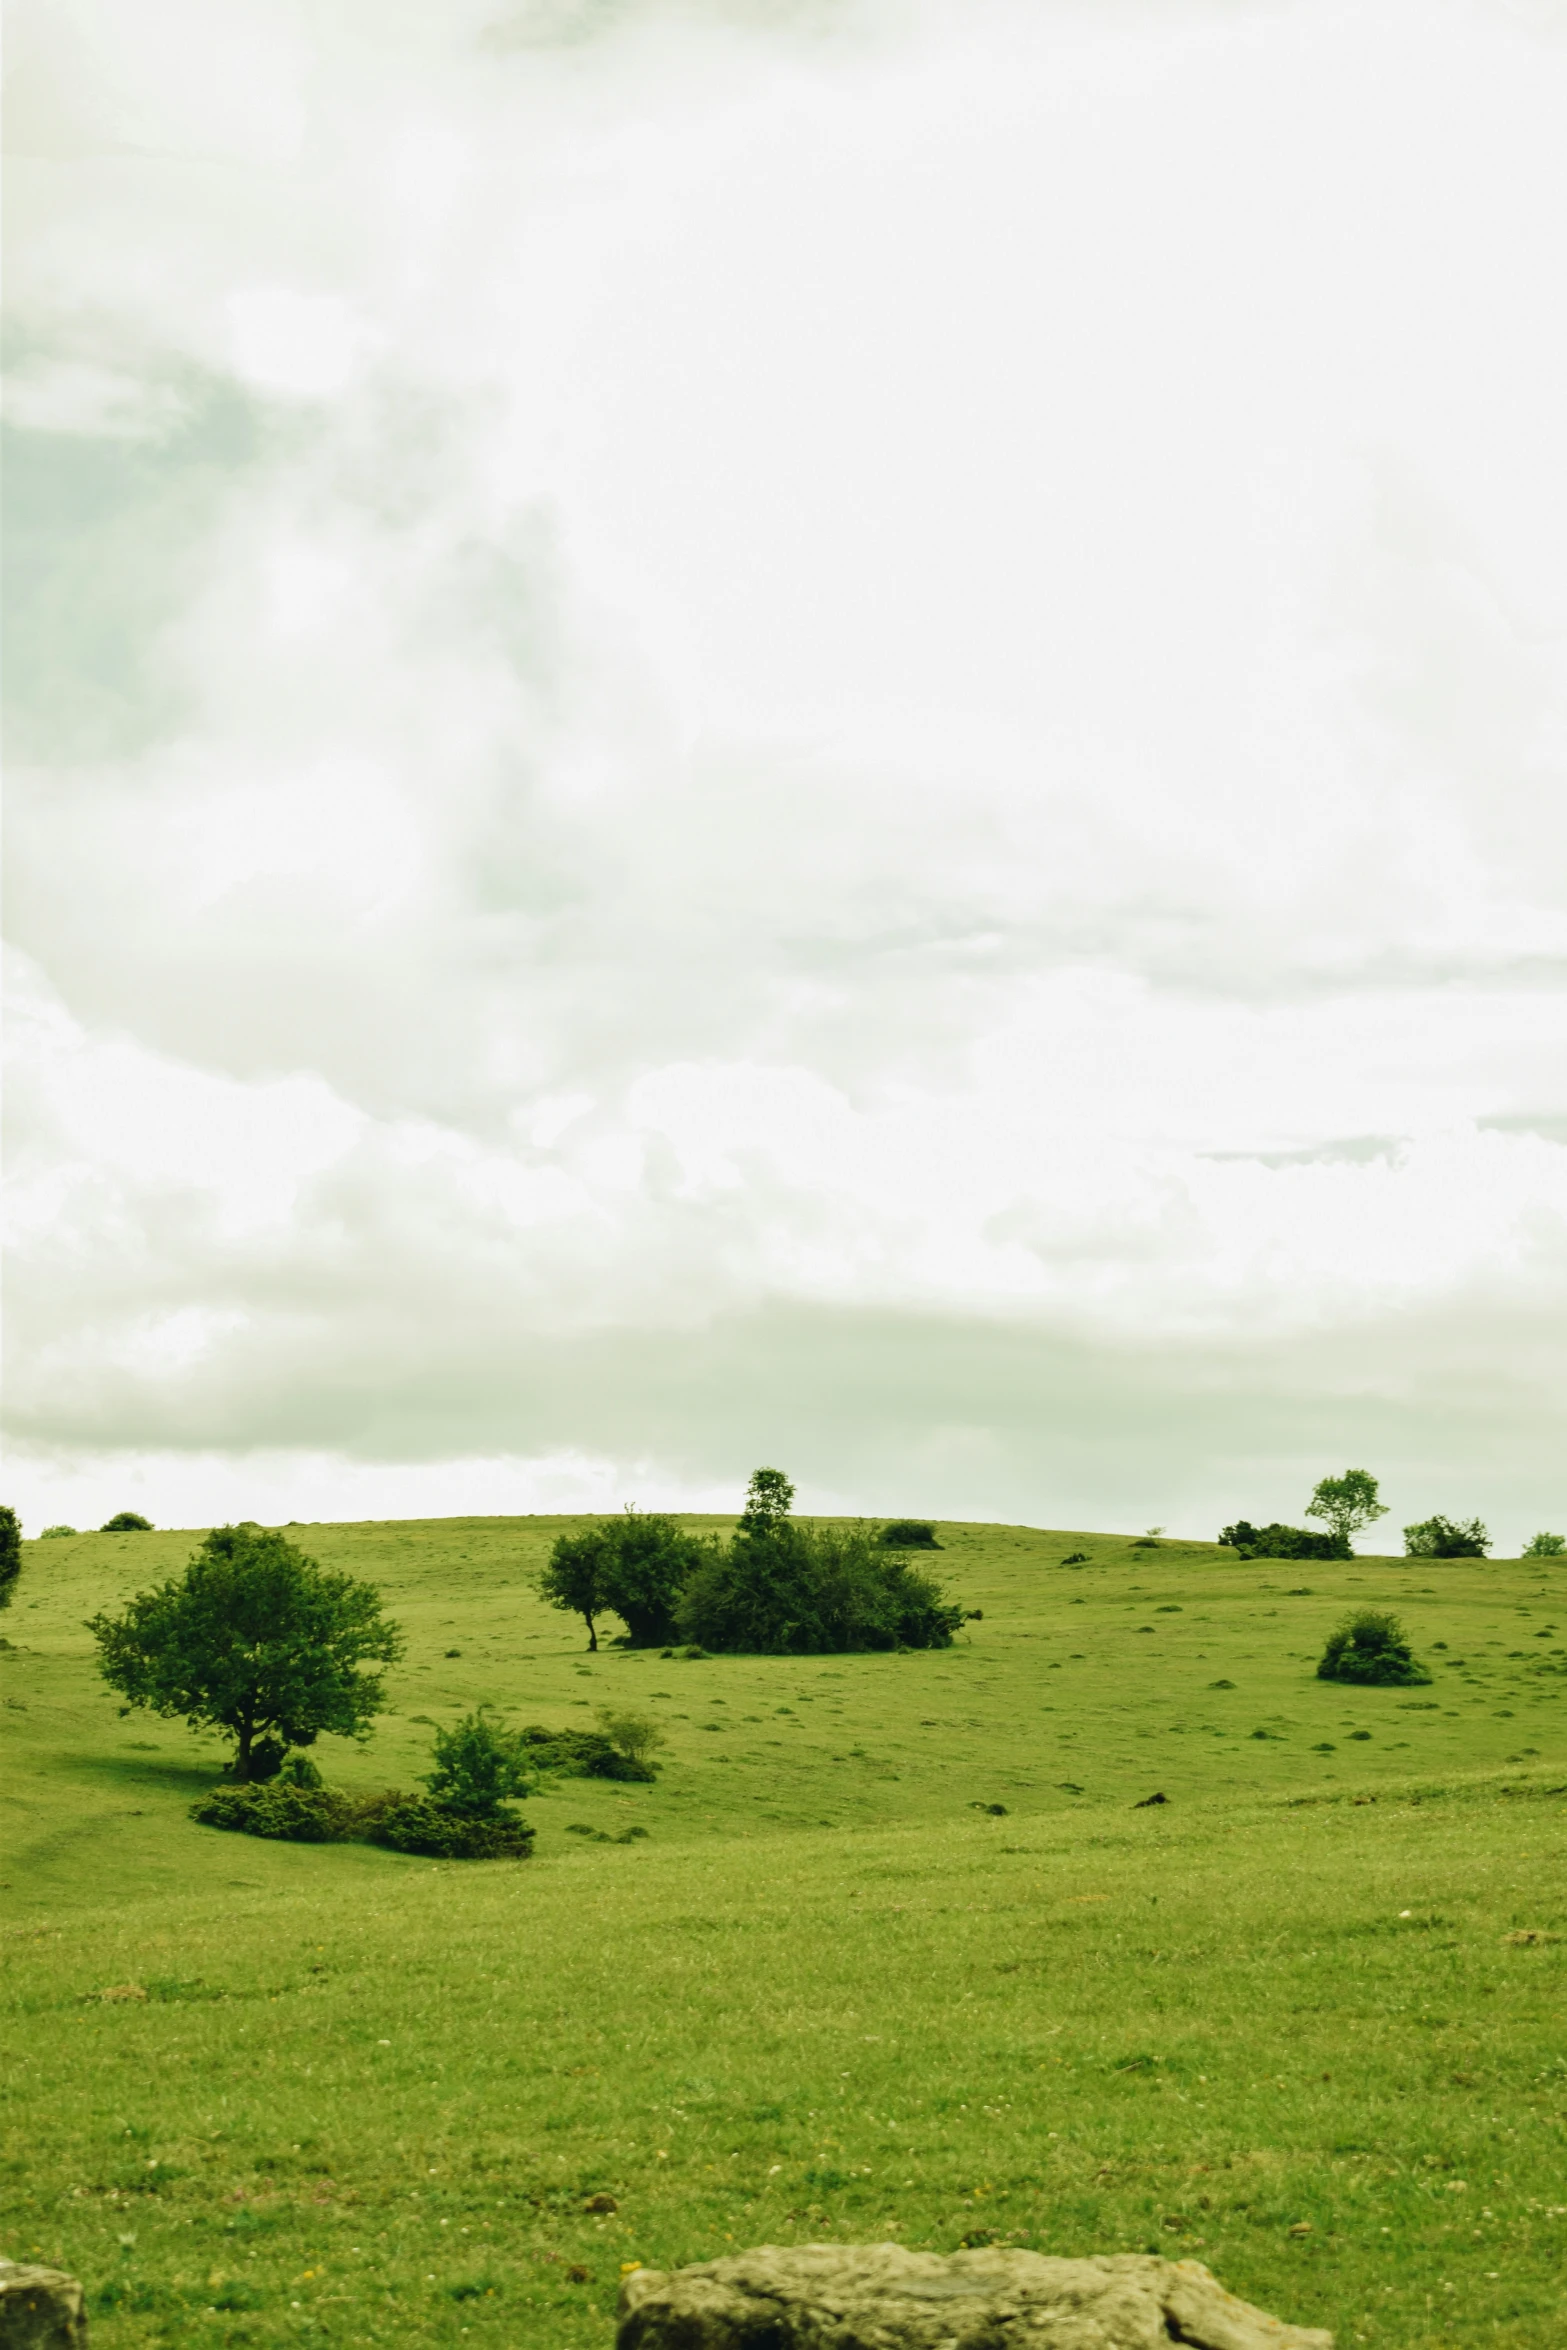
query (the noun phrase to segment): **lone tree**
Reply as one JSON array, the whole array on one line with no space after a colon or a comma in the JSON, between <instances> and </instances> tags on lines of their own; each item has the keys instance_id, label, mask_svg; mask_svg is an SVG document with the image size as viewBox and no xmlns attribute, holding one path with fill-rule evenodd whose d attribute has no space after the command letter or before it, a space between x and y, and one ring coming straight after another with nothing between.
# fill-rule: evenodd
<instances>
[{"instance_id":1,"label":"lone tree","mask_svg":"<svg viewBox=\"0 0 1567 2350\"><path fill-rule=\"evenodd\" d=\"M1557 1533L1543 1531L1533 1535L1520 1554L1525 1557L1559 1557L1567 1552L1567 1537Z\"/></svg>"},{"instance_id":2,"label":"lone tree","mask_svg":"<svg viewBox=\"0 0 1567 2350\"><path fill-rule=\"evenodd\" d=\"M1487 1555L1492 1539L1479 1518L1458 1522L1438 1514L1425 1521L1404 1528L1405 1554L1412 1557L1451 1558L1481 1558Z\"/></svg>"},{"instance_id":3,"label":"lone tree","mask_svg":"<svg viewBox=\"0 0 1567 2350\"><path fill-rule=\"evenodd\" d=\"M1432 1674L1415 1659L1399 1619L1385 1611L1363 1609L1348 1615L1329 1637L1317 1669L1318 1678L1364 1685L1428 1685Z\"/></svg>"},{"instance_id":4,"label":"lone tree","mask_svg":"<svg viewBox=\"0 0 1567 2350\"><path fill-rule=\"evenodd\" d=\"M153 1531L151 1521L141 1514L127 1510L116 1513L106 1522L101 1531L108 1532Z\"/></svg>"},{"instance_id":5,"label":"lone tree","mask_svg":"<svg viewBox=\"0 0 1567 2350\"><path fill-rule=\"evenodd\" d=\"M393 1663L404 1651L401 1632L382 1617L380 1594L370 1584L326 1571L275 1532L243 1525L212 1530L182 1575L133 1598L118 1618L100 1613L87 1624L98 1643L100 1672L132 1705L220 1730L235 1740L234 1776L243 1782L274 1774L289 1746L310 1746L321 1733L362 1738L383 1702L382 1680L359 1669L365 1662Z\"/></svg>"},{"instance_id":6,"label":"lone tree","mask_svg":"<svg viewBox=\"0 0 1567 2350\"><path fill-rule=\"evenodd\" d=\"M0 1609L9 1605L21 1570L21 1533L20 1522L14 1509L0 1504Z\"/></svg>"},{"instance_id":7,"label":"lone tree","mask_svg":"<svg viewBox=\"0 0 1567 2350\"><path fill-rule=\"evenodd\" d=\"M1347 1544L1352 1535L1365 1529L1388 1513L1378 1499L1378 1480L1363 1469L1348 1469L1339 1477L1325 1477L1319 1481L1304 1514L1319 1521Z\"/></svg>"},{"instance_id":8,"label":"lone tree","mask_svg":"<svg viewBox=\"0 0 1567 2350\"><path fill-rule=\"evenodd\" d=\"M590 1651L597 1649L596 1618L607 1611L621 1616L632 1646L662 1646L675 1638L675 1609L680 1593L706 1555L710 1545L684 1531L672 1517L628 1508L621 1518L558 1540L540 1580L541 1594L555 1606L582 1615L588 1629Z\"/></svg>"}]
</instances>

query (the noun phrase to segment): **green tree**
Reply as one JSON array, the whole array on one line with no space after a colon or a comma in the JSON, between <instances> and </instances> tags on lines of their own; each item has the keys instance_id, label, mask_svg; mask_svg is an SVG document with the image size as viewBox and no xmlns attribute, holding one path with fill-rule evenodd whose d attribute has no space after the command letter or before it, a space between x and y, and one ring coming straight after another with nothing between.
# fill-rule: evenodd
<instances>
[{"instance_id":1,"label":"green tree","mask_svg":"<svg viewBox=\"0 0 1567 2350\"><path fill-rule=\"evenodd\" d=\"M129 1510L116 1513L106 1522L101 1531L112 1532L145 1531L153 1529L150 1520L138 1513Z\"/></svg>"},{"instance_id":2,"label":"green tree","mask_svg":"<svg viewBox=\"0 0 1567 2350\"><path fill-rule=\"evenodd\" d=\"M506 1799L526 1795L536 1783L537 1771L528 1749L519 1736L492 1722L483 1708L465 1717L450 1730L437 1730L434 1740L434 1768L422 1779L436 1805L468 1818L492 1818Z\"/></svg>"},{"instance_id":3,"label":"green tree","mask_svg":"<svg viewBox=\"0 0 1567 2350\"><path fill-rule=\"evenodd\" d=\"M776 1532L788 1517L795 1494L795 1487L782 1471L764 1467L754 1471L749 1483L745 1506L739 1524L741 1533L749 1537L764 1536Z\"/></svg>"},{"instance_id":4,"label":"green tree","mask_svg":"<svg viewBox=\"0 0 1567 2350\"><path fill-rule=\"evenodd\" d=\"M1365 1529L1388 1513L1378 1499L1378 1480L1363 1469L1348 1469L1339 1477L1325 1477L1318 1482L1304 1514L1323 1523L1332 1534L1342 1537L1347 1544L1351 1536Z\"/></svg>"},{"instance_id":5,"label":"green tree","mask_svg":"<svg viewBox=\"0 0 1567 2350\"><path fill-rule=\"evenodd\" d=\"M368 1583L325 1571L279 1534L248 1525L210 1531L181 1576L135 1596L117 1618L101 1613L90 1621L104 1679L133 1705L220 1730L235 1740L234 1776L243 1781L268 1775L289 1746L308 1746L322 1733L362 1738L383 1702L383 1681L360 1669L366 1662L393 1663L403 1652L402 1635L382 1616L380 1594Z\"/></svg>"},{"instance_id":6,"label":"green tree","mask_svg":"<svg viewBox=\"0 0 1567 2350\"><path fill-rule=\"evenodd\" d=\"M594 1528L581 1533L558 1537L539 1579L540 1594L549 1604L564 1611L581 1615L587 1627L589 1652L597 1652L596 1618L608 1609L604 1583L605 1545L602 1530Z\"/></svg>"},{"instance_id":7,"label":"green tree","mask_svg":"<svg viewBox=\"0 0 1567 2350\"><path fill-rule=\"evenodd\" d=\"M1525 1546L1521 1555L1527 1557L1561 1557L1567 1550L1567 1538L1560 1534L1543 1531L1534 1535Z\"/></svg>"},{"instance_id":8,"label":"green tree","mask_svg":"<svg viewBox=\"0 0 1567 2350\"><path fill-rule=\"evenodd\" d=\"M1452 1521L1439 1514L1425 1521L1403 1528L1406 1556L1445 1558L1484 1557L1490 1548L1491 1538L1485 1526L1476 1518L1469 1521Z\"/></svg>"},{"instance_id":9,"label":"green tree","mask_svg":"<svg viewBox=\"0 0 1567 2350\"><path fill-rule=\"evenodd\" d=\"M9 1605L21 1571L21 1524L14 1509L0 1504L0 1610Z\"/></svg>"}]
</instances>

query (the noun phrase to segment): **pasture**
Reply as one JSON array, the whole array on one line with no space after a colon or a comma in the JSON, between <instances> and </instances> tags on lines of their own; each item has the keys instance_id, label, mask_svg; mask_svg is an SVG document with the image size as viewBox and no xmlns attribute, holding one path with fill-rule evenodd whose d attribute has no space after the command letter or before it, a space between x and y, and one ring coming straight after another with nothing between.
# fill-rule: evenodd
<instances>
[{"instance_id":1,"label":"pasture","mask_svg":"<svg viewBox=\"0 0 1567 2350\"><path fill-rule=\"evenodd\" d=\"M653 1786L561 1779L523 1807L540 1832L528 1864L436 1864L364 1846L282 1846L194 1827L184 1814L223 1752L178 1724L121 1713L95 1673L82 1619L185 1563L189 1533L33 1541L4 1631L3 1940L7 1980L3 2251L57 2261L85 2277L102 2350L154 2344L606 2346L623 2267L701 2259L746 2242L839 2239L1195 2253L1239 2293L1352 2344L1541 2350L1560 2341L1567 2252L1567 1711L1567 1562L1243 1562L1211 1545L1003 1527L943 1527L939 1567L976 1621L948 1652L789 1660L584 1651L581 1624L541 1605L532 1578L565 1519L307 1527L291 1534L313 1557L377 1581L410 1638L377 1733L362 1750L323 1739L316 1758L345 1787L413 1782L435 1725L487 1700L515 1723L587 1724L603 1702L657 1714L668 1736ZM1314 1680L1323 1638L1349 1604L1394 1605L1435 1678L1428 1689L1349 1688Z\"/></svg>"}]
</instances>

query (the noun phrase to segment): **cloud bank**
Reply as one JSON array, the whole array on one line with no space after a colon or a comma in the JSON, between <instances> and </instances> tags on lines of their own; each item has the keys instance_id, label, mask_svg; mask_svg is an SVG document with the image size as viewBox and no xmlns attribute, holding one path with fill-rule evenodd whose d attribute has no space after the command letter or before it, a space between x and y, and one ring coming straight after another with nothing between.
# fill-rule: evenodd
<instances>
[{"instance_id":1,"label":"cloud bank","mask_svg":"<svg viewBox=\"0 0 1567 2350\"><path fill-rule=\"evenodd\" d=\"M25 16L14 45L9 502L10 1479L27 1517L89 1520L125 1502L168 1520L730 1500L758 1458L790 1466L812 1506L1119 1525L1297 1513L1316 1475L1365 1458L1403 1516L1481 1509L1509 1543L1567 1511L1555 1424L1567 1282L1567 478L1559 464L1567 26L1549 7L480 6L299 8L73 0Z\"/></svg>"}]
</instances>

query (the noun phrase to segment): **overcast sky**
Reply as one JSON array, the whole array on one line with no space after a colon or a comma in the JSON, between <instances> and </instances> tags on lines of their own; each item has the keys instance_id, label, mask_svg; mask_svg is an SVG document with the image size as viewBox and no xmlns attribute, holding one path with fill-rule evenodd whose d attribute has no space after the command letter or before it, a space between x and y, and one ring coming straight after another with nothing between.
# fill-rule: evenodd
<instances>
[{"instance_id":1,"label":"overcast sky","mask_svg":"<svg viewBox=\"0 0 1567 2350\"><path fill-rule=\"evenodd\" d=\"M734 1501L758 1461L784 1466L810 1507L1213 1534L1232 1515L1298 1517L1319 1474L1367 1465L1401 1522L1478 1510L1506 1549L1567 1517L1561 1412L1567 1260L1567 15L1563 0L798 0L24 0L11 38L9 1493L29 1529L136 1506L163 1524Z\"/></svg>"}]
</instances>

